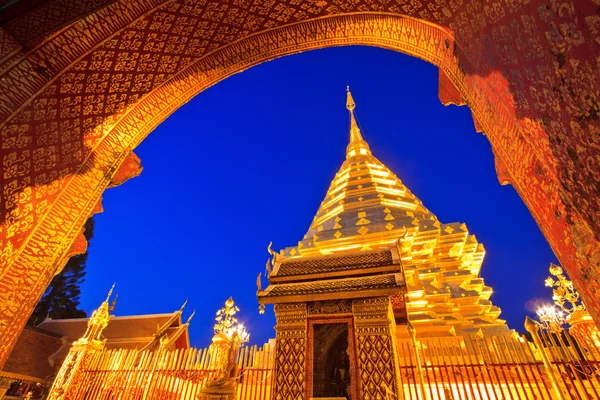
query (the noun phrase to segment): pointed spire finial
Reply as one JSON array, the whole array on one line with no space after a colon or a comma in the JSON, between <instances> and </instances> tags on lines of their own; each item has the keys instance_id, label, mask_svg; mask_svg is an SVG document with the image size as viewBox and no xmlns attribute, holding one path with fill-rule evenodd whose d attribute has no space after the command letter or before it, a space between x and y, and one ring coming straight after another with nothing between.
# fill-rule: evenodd
<instances>
[{"instance_id":1,"label":"pointed spire finial","mask_svg":"<svg viewBox=\"0 0 600 400\"><path fill-rule=\"evenodd\" d=\"M347 86L347 98L346 107L349 111L353 111L355 108L355 103L351 93L350 90L349 86Z\"/></svg>"},{"instance_id":2,"label":"pointed spire finial","mask_svg":"<svg viewBox=\"0 0 600 400\"><path fill-rule=\"evenodd\" d=\"M106 302L108 303L109 300L112 294L116 284L117 283L113 283L113 284L107 295Z\"/></svg>"},{"instance_id":3,"label":"pointed spire finial","mask_svg":"<svg viewBox=\"0 0 600 400\"><path fill-rule=\"evenodd\" d=\"M184 309L188 302L188 299L186 299L180 308L177 312L182 313Z\"/></svg>"},{"instance_id":4,"label":"pointed spire finial","mask_svg":"<svg viewBox=\"0 0 600 400\"><path fill-rule=\"evenodd\" d=\"M191 321L195 314L196 310L194 309L192 313L188 318L185 324L188 325L189 325Z\"/></svg>"},{"instance_id":5,"label":"pointed spire finial","mask_svg":"<svg viewBox=\"0 0 600 400\"><path fill-rule=\"evenodd\" d=\"M346 159L358 155L364 155L371 154L368 144L364 140L361 133L355 118L354 112L356 105L349 88L347 85L347 96L346 107L350 113L350 142L347 148Z\"/></svg>"}]
</instances>

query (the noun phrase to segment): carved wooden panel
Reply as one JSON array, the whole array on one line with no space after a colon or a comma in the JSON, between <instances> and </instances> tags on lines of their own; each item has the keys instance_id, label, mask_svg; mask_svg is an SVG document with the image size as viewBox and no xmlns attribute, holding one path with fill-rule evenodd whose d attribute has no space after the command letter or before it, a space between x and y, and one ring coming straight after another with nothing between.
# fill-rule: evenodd
<instances>
[{"instance_id":1,"label":"carved wooden panel","mask_svg":"<svg viewBox=\"0 0 600 400\"><path fill-rule=\"evenodd\" d=\"M277 400L297 399L302 398L305 391L305 382L307 326L306 303L295 303L293 304L278 304L274 306L277 323L276 328L276 347L273 386L273 398Z\"/></svg>"},{"instance_id":2,"label":"carved wooden panel","mask_svg":"<svg viewBox=\"0 0 600 400\"><path fill-rule=\"evenodd\" d=\"M354 300L353 304L357 355L359 370L360 395L363 400L397 398L400 392L399 368L397 358L397 352L395 340L395 324L391 308L391 303L387 297Z\"/></svg>"}]
</instances>

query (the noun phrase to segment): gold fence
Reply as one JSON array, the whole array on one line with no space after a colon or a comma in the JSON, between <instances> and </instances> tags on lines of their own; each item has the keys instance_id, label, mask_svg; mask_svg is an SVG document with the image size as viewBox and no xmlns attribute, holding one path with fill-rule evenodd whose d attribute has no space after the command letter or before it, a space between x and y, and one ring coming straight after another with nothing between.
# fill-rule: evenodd
<instances>
[{"instance_id":1,"label":"gold fence","mask_svg":"<svg viewBox=\"0 0 600 400\"><path fill-rule=\"evenodd\" d=\"M402 393L389 393L387 400L411 399L444 400L477 400L490 399L505 400L550 399L567 400L600 399L600 339L597 328L550 331L532 323L530 327L531 338L515 335L472 335L437 338L411 338L397 341ZM87 354L83 367L74 372L66 392L57 398L76 400L173 400L196 399L200 391L216 374L208 349L188 349L164 351L110 350L103 349ZM267 344L262 347L243 347L236 352L235 359L239 367L237 393L237 400L270 400L273 378L274 346Z\"/></svg>"},{"instance_id":2,"label":"gold fence","mask_svg":"<svg viewBox=\"0 0 600 400\"><path fill-rule=\"evenodd\" d=\"M196 399L199 392L215 375L216 371L213 367L208 349L198 349L192 348L168 351L141 351L129 349L101 350L89 355L85 368L78 371L63 398L75 400L140 400L144 399L163 400ZM242 348L237 351L235 359L240 368L238 378L238 400L270 400L274 350L268 343L260 348L256 346Z\"/></svg>"},{"instance_id":3,"label":"gold fence","mask_svg":"<svg viewBox=\"0 0 600 400\"><path fill-rule=\"evenodd\" d=\"M410 339L398 341L400 376L404 399L439 399L456 400L460 399L477 400L489 399L508 400L537 399L600 399L600 363L597 357L599 348L594 340L578 341L566 331L552 332L536 327L532 333L534 344L524 336L485 336L471 335L457 337Z\"/></svg>"}]
</instances>

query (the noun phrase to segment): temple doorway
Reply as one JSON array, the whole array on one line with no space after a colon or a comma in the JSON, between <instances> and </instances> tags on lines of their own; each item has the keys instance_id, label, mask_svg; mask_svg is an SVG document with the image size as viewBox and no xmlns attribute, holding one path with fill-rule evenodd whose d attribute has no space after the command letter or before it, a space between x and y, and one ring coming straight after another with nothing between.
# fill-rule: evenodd
<instances>
[{"instance_id":1,"label":"temple doorway","mask_svg":"<svg viewBox=\"0 0 600 400\"><path fill-rule=\"evenodd\" d=\"M328 323L326 324L317 324L313 325L314 329L313 366L313 397L317 398L322 397L336 397L350 399L355 399L351 396L353 381L353 377L351 371L351 351L349 347L348 323Z\"/></svg>"}]
</instances>

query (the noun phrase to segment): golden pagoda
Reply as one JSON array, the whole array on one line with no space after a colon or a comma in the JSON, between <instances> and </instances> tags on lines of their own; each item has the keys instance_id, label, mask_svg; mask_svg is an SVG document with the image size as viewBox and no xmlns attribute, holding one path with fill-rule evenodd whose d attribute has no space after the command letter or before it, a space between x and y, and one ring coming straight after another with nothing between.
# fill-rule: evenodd
<instances>
[{"instance_id":1,"label":"golden pagoda","mask_svg":"<svg viewBox=\"0 0 600 400\"><path fill-rule=\"evenodd\" d=\"M300 393L306 393L308 398L335 394L355 398L396 393L398 389L398 352L394 341L409 338L412 333L417 337L443 337L476 334L513 335L503 320L499 319L500 309L490 302L492 291L479 275L485 251L463 223L442 223L408 189L397 176L373 155L358 126L352 94L348 89L346 106L349 112L350 126L350 142L346 150L346 158L336 175L306 234L298 244L273 255L268 271L269 286L262 290L259 276L259 304L275 304L277 340L277 351L286 356L276 359L276 369L302 371L293 379L284 379L275 384L275 393L285 393L282 398L293 398ZM318 358L326 364L328 355L318 354L321 343L328 350L327 333L320 330L348 332L342 346L346 346L350 364L358 370L347 373L361 377L346 385L346 393L337 393L325 383L313 382L321 376Z\"/></svg>"}]
</instances>

